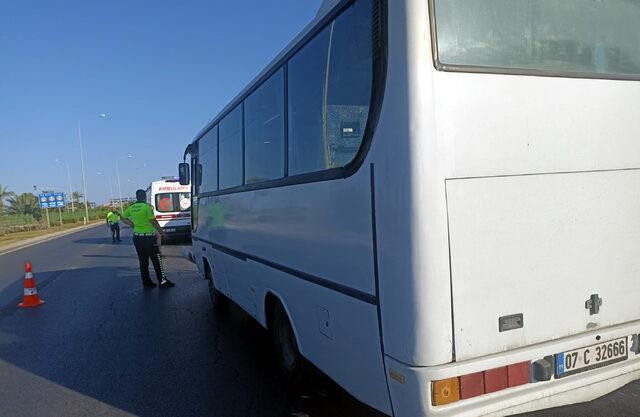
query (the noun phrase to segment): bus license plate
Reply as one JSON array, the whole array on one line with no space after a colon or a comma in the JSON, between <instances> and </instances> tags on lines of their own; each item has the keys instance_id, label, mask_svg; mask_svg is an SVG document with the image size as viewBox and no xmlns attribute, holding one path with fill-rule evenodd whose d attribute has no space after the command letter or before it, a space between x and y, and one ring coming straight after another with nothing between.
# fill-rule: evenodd
<instances>
[{"instance_id":1,"label":"bus license plate","mask_svg":"<svg viewBox=\"0 0 640 417\"><path fill-rule=\"evenodd\" d=\"M602 367L628 359L628 339L625 337L618 339L601 343L587 347L557 354L556 355L556 377L559 378Z\"/></svg>"}]
</instances>

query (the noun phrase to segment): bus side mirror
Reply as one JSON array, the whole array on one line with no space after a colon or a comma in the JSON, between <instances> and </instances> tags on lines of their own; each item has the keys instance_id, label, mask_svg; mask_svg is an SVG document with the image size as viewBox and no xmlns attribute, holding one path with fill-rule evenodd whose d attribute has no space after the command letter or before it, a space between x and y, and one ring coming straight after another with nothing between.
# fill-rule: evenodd
<instances>
[{"instance_id":1,"label":"bus side mirror","mask_svg":"<svg viewBox=\"0 0 640 417\"><path fill-rule=\"evenodd\" d=\"M180 185L189 185L190 183L190 167L188 163L180 163L179 166L179 181Z\"/></svg>"}]
</instances>

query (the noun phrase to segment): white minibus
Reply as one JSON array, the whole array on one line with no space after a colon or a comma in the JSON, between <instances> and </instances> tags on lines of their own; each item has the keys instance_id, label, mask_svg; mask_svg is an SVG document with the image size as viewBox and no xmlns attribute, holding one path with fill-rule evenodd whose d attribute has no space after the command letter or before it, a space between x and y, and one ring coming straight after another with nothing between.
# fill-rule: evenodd
<instances>
[{"instance_id":1,"label":"white minibus","mask_svg":"<svg viewBox=\"0 0 640 417\"><path fill-rule=\"evenodd\" d=\"M272 332L282 369L293 378L300 378L312 363L359 400L391 416L502 416L595 399L640 377L640 3L635 1L499 0L331 0L324 3L315 20L194 138L180 167L181 182L192 184L193 255L217 305L230 298Z\"/></svg>"}]
</instances>

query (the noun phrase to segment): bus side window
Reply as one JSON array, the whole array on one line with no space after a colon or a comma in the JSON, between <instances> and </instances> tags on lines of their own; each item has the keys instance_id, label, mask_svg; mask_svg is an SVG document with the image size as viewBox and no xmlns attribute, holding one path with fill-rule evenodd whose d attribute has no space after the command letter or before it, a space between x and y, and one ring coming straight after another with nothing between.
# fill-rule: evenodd
<instances>
[{"instance_id":1,"label":"bus side window","mask_svg":"<svg viewBox=\"0 0 640 417\"><path fill-rule=\"evenodd\" d=\"M371 1L360 1L355 3L297 53L288 63L289 143L289 170L291 175L318 171L345 166L353 160L360 148L368 119L373 73L371 11Z\"/></svg>"},{"instance_id":2,"label":"bus side window","mask_svg":"<svg viewBox=\"0 0 640 417\"><path fill-rule=\"evenodd\" d=\"M373 74L371 11L371 2L360 0L336 19L330 59L326 110L326 128L325 139L329 162L327 168L342 167L352 161L360 148L368 118Z\"/></svg>"},{"instance_id":3,"label":"bus side window","mask_svg":"<svg viewBox=\"0 0 640 417\"><path fill-rule=\"evenodd\" d=\"M243 117L242 113L243 109L242 105L238 105L235 109L230 112L219 124L219 186L220 190L243 185Z\"/></svg>"},{"instance_id":4,"label":"bus side window","mask_svg":"<svg viewBox=\"0 0 640 417\"><path fill-rule=\"evenodd\" d=\"M284 177L284 72L281 68L275 73L245 100L245 172L246 184L252 184Z\"/></svg>"},{"instance_id":5,"label":"bus side window","mask_svg":"<svg viewBox=\"0 0 640 417\"><path fill-rule=\"evenodd\" d=\"M218 191L218 126L216 125L211 129L199 140L198 147L197 165L192 170L196 187L195 194Z\"/></svg>"}]
</instances>

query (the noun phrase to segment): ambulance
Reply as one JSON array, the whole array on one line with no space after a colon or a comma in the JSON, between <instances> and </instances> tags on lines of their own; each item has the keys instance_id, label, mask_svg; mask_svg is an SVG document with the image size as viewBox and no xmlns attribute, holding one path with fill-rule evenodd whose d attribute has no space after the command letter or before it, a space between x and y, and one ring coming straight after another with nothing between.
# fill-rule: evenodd
<instances>
[{"instance_id":1,"label":"ambulance","mask_svg":"<svg viewBox=\"0 0 640 417\"><path fill-rule=\"evenodd\" d=\"M191 239L191 191L190 186L184 186L179 184L179 179L172 177L163 177L162 180L152 182L147 192L148 198L148 203L153 206L156 219L167 235L168 239Z\"/></svg>"}]
</instances>

